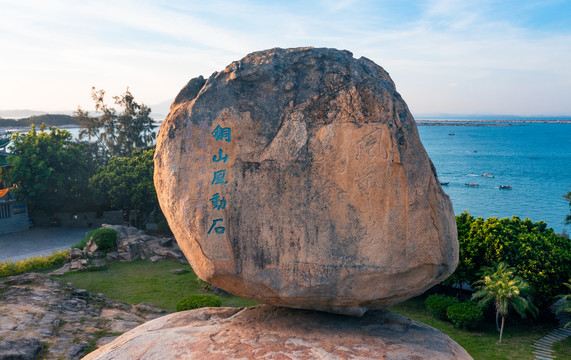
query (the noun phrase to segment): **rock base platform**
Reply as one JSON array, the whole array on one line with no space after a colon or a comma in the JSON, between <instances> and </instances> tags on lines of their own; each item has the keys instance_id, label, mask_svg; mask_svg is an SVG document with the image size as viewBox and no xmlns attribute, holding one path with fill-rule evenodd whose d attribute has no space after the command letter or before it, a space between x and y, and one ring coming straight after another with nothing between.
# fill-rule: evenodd
<instances>
[{"instance_id":1,"label":"rock base platform","mask_svg":"<svg viewBox=\"0 0 571 360\"><path fill-rule=\"evenodd\" d=\"M446 335L431 327L386 310L369 311L361 318L315 311L261 305L256 307L242 308L205 308L171 314L148 322L135 328L87 356L85 360L100 359L176 359L351 359L473 359L466 351Z\"/></svg>"},{"instance_id":2,"label":"rock base platform","mask_svg":"<svg viewBox=\"0 0 571 360\"><path fill-rule=\"evenodd\" d=\"M71 283L63 284L52 278L48 274L26 273L0 280L0 360L33 360L37 359L54 360L58 359L79 360L90 344L97 346L102 346L116 338L118 334L126 332L147 321L164 315L164 311L152 304L142 303L133 306L108 299L102 294L92 294L82 289L76 289Z\"/></svg>"}]
</instances>

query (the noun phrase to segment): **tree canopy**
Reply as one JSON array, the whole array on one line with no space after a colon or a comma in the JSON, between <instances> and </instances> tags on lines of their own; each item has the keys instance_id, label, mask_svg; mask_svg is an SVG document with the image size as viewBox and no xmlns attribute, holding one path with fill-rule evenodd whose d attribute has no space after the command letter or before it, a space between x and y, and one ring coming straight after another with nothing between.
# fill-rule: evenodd
<instances>
[{"instance_id":1,"label":"tree canopy","mask_svg":"<svg viewBox=\"0 0 571 360\"><path fill-rule=\"evenodd\" d=\"M113 97L115 104L121 108L120 112L104 103L105 90L97 90L93 86L91 96L95 103L95 111L102 114L98 116L93 116L79 107L74 116L78 121L81 127L79 135L80 139L87 138L91 141L94 137L107 157L116 156L130 156L132 151L142 149L152 145L156 136L153 130L156 126L150 115L151 109L143 104L138 104L128 88L123 95Z\"/></svg>"},{"instance_id":2,"label":"tree canopy","mask_svg":"<svg viewBox=\"0 0 571 360\"><path fill-rule=\"evenodd\" d=\"M571 242L566 238L559 236L542 221L534 222L528 219L522 220L517 217L499 219L495 217L485 219L472 217L469 213L465 212L457 217L458 237L460 248L459 264L449 281L456 283L471 283L478 279L478 273L484 267L491 266L495 263L505 262L516 269L517 273L531 285L534 302L542 308L551 305L555 296L561 293L564 289L563 283L568 279L571 272Z\"/></svg>"},{"instance_id":3,"label":"tree canopy","mask_svg":"<svg viewBox=\"0 0 571 360\"><path fill-rule=\"evenodd\" d=\"M473 296L474 299L480 299L480 305L484 307L493 302L496 312L496 325L500 334L499 342L501 344L505 319L508 315L510 309L512 308L524 319L527 312L537 315L538 310L532 303L527 295L530 290L529 284L520 277L515 275L516 270L509 267L504 261L496 266L483 268L484 277L475 283L478 290ZM502 318L501 327L498 324L498 316Z\"/></svg>"},{"instance_id":4,"label":"tree canopy","mask_svg":"<svg viewBox=\"0 0 571 360\"><path fill-rule=\"evenodd\" d=\"M16 185L15 193L20 199L25 199L31 212L38 211L49 213L57 211L78 211L77 207L82 206L89 202L86 184L91 174L89 164L85 156L85 145L73 142L71 133L65 130L61 130L55 127L50 127L50 132L45 132L45 127L43 123L38 133L34 124L28 133L13 133L11 140L9 161L13 166L9 174L9 182Z\"/></svg>"},{"instance_id":5,"label":"tree canopy","mask_svg":"<svg viewBox=\"0 0 571 360\"><path fill-rule=\"evenodd\" d=\"M99 169L95 175L89 181L89 188L93 193L96 198L96 202L100 204L108 204L116 209L137 210L136 226L140 228L144 226L150 213L158 207L158 201L153 181L154 161L153 163L154 149L149 150L134 151L131 157L114 157L110 158L107 165Z\"/></svg>"}]
</instances>

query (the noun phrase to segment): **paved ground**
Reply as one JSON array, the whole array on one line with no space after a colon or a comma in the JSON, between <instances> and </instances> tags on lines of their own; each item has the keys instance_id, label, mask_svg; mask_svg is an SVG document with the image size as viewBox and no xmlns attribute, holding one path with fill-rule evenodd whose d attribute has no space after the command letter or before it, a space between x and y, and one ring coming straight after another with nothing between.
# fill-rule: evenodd
<instances>
[{"instance_id":1,"label":"paved ground","mask_svg":"<svg viewBox=\"0 0 571 360\"><path fill-rule=\"evenodd\" d=\"M83 239L86 233L92 229L86 228L51 227L53 228L33 228L27 231L23 231L9 234L0 235L0 262L10 259L13 260L19 260L38 255L50 255L52 251L66 249Z\"/></svg>"}]
</instances>

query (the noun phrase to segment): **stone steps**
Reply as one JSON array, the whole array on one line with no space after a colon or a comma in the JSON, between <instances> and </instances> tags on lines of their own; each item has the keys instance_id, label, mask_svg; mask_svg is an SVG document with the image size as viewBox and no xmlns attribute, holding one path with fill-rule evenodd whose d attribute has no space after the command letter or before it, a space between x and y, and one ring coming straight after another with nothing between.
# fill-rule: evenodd
<instances>
[{"instance_id":1,"label":"stone steps","mask_svg":"<svg viewBox=\"0 0 571 360\"><path fill-rule=\"evenodd\" d=\"M553 352L553 351L550 346L544 345L538 345L534 343L533 345L532 343L532 347L538 350L540 350L548 352Z\"/></svg>"},{"instance_id":2,"label":"stone steps","mask_svg":"<svg viewBox=\"0 0 571 360\"><path fill-rule=\"evenodd\" d=\"M533 356L535 357L539 356L545 358L554 359L556 358L555 355L551 354L552 353L547 353L539 351L532 351Z\"/></svg>"},{"instance_id":3,"label":"stone steps","mask_svg":"<svg viewBox=\"0 0 571 360\"><path fill-rule=\"evenodd\" d=\"M552 348L553 343L563 340L571 335L571 329L567 328L568 329L563 328L564 325L571 320L571 316L568 314L559 313L561 314L556 314L556 312L560 301L559 301L549 308L552 309L550 310L557 315L556 316L560 322L561 326L560 328L555 329L541 338L537 340L532 344L534 359L539 360L551 360L556 359L556 356L552 354L553 352Z\"/></svg>"}]
</instances>

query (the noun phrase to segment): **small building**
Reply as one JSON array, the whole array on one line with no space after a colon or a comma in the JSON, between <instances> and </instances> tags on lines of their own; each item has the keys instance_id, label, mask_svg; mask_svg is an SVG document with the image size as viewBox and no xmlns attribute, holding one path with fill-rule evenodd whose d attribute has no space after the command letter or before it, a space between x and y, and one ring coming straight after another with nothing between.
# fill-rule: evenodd
<instances>
[{"instance_id":1,"label":"small building","mask_svg":"<svg viewBox=\"0 0 571 360\"><path fill-rule=\"evenodd\" d=\"M6 177L11 167L7 160L8 153L0 148L0 235L29 229L29 225L28 214L26 204L16 200L10 191L11 185L7 183Z\"/></svg>"}]
</instances>

